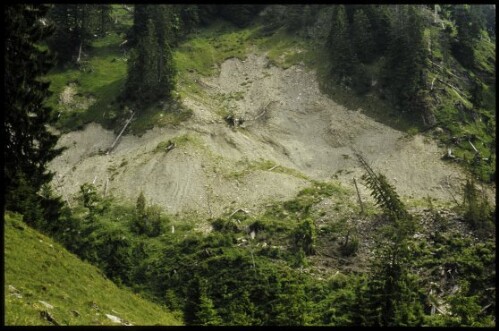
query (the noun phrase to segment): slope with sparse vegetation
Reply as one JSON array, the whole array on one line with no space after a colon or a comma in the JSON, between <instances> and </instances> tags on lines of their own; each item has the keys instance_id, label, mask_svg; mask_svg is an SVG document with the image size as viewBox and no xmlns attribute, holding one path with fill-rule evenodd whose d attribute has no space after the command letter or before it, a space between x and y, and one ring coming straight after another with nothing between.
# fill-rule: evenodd
<instances>
[{"instance_id":1,"label":"slope with sparse vegetation","mask_svg":"<svg viewBox=\"0 0 499 331\"><path fill-rule=\"evenodd\" d=\"M495 105L495 17L489 5L330 5L106 5L76 4L54 6L49 16L59 24L52 39L38 49L57 51L57 40L69 40L57 53L58 65L46 77L53 95L45 101L53 108L54 126L62 132L58 146L67 148L48 167L56 176L34 196L22 180L9 200L21 197L21 203L9 205L19 213L6 212L6 323L13 325L129 325L171 324L204 325L461 326L495 327Z\"/></svg>"}]
</instances>

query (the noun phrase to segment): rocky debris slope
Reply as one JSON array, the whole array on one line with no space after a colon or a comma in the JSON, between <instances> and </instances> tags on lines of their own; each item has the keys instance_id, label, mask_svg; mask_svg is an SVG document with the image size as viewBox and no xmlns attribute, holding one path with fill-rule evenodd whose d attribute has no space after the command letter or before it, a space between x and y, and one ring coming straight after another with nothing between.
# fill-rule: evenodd
<instances>
[{"instance_id":1,"label":"rocky debris slope","mask_svg":"<svg viewBox=\"0 0 499 331\"><path fill-rule=\"evenodd\" d=\"M361 177L362 171L354 158L354 151L362 153L374 169L386 174L401 196L419 198L430 197L450 201L459 188L464 175L456 166L442 161L441 157L445 152L433 142L419 135L408 138L401 132L384 125L363 114L362 109L349 110L339 105L320 92L315 73L301 66L293 66L286 70L270 65L264 54L251 54L246 60L230 59L222 64L219 75L214 77L199 77L198 82L203 90L204 98L184 98L183 103L194 111L194 117L175 128L154 128L142 136L124 135L121 142L109 156L101 152L110 146L115 135L95 124L89 124L83 131L71 132L60 139L59 145L70 147L51 163L51 169L57 172L54 183L62 195L68 198L85 182L94 183L103 192L116 194L134 201L142 190L148 201L162 206L172 214L192 211L211 218L236 208L257 209L272 200L284 200L292 197L313 180L328 180L336 178L353 189L352 177ZM239 127L230 127L220 114L221 109L245 120ZM183 137L182 143L166 153L158 148L159 143ZM360 184L361 193L368 197L367 189Z\"/></svg>"}]
</instances>

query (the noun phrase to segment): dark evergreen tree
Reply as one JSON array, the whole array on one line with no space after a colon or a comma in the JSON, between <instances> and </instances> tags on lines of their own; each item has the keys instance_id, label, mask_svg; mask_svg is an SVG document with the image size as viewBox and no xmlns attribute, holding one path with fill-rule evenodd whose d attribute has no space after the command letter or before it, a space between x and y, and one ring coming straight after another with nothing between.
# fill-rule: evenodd
<instances>
[{"instance_id":1,"label":"dark evergreen tree","mask_svg":"<svg viewBox=\"0 0 499 331\"><path fill-rule=\"evenodd\" d=\"M146 203L145 198L143 194L143 192L142 191L137 199L136 204L135 214L136 213L134 221L132 224L132 230L138 234L142 234L146 232L146 223L147 219L146 208Z\"/></svg>"},{"instance_id":2,"label":"dark evergreen tree","mask_svg":"<svg viewBox=\"0 0 499 331\"><path fill-rule=\"evenodd\" d=\"M372 263L369 277L367 285L367 290L365 294L367 298L364 320L364 325L371 326L421 326L423 321L423 309L421 297L419 290L421 287L417 277L410 272L411 264L411 253L408 238L396 242L382 238L378 240L374 259ZM387 235L391 237L395 234L391 233Z\"/></svg>"},{"instance_id":3,"label":"dark evergreen tree","mask_svg":"<svg viewBox=\"0 0 499 331\"><path fill-rule=\"evenodd\" d=\"M210 299L206 293L206 290L203 286L201 293L199 308L199 310L197 313L197 323L195 324L206 326L212 326L221 325L223 320L219 317L211 299Z\"/></svg>"},{"instance_id":4,"label":"dark evergreen tree","mask_svg":"<svg viewBox=\"0 0 499 331\"><path fill-rule=\"evenodd\" d=\"M374 44L373 32L372 27L367 16L361 8L354 13L352 29L352 38L356 54L359 60L366 63L373 60Z\"/></svg>"},{"instance_id":5,"label":"dark evergreen tree","mask_svg":"<svg viewBox=\"0 0 499 331\"><path fill-rule=\"evenodd\" d=\"M471 101L473 105L473 109L477 110L482 106L483 100L483 89L482 84L478 79L474 79L472 84L471 95Z\"/></svg>"},{"instance_id":6,"label":"dark evergreen tree","mask_svg":"<svg viewBox=\"0 0 499 331\"><path fill-rule=\"evenodd\" d=\"M137 5L134 22L139 24L132 29L135 42L137 43L132 52L128 65L128 77L124 93L124 97L140 107L145 107L162 98L169 98L174 87L176 70L174 65L170 43L175 37L175 33L172 31L170 22L174 17L171 12L170 6L164 5L157 6L147 5ZM136 17L146 18L146 22L145 27L142 26L143 22Z\"/></svg>"},{"instance_id":7,"label":"dark evergreen tree","mask_svg":"<svg viewBox=\"0 0 499 331\"><path fill-rule=\"evenodd\" d=\"M337 82L344 83L351 74L353 69L355 60L349 32L349 25L344 5L340 5L335 8L328 43L330 51L331 65L331 73Z\"/></svg>"},{"instance_id":8,"label":"dark evergreen tree","mask_svg":"<svg viewBox=\"0 0 499 331\"><path fill-rule=\"evenodd\" d=\"M244 4L238 4L236 5L222 5L219 12L221 16L235 25L239 27L244 27L249 25L253 19L260 11L263 7L262 5Z\"/></svg>"},{"instance_id":9,"label":"dark evergreen tree","mask_svg":"<svg viewBox=\"0 0 499 331\"><path fill-rule=\"evenodd\" d=\"M475 62L474 49L476 44L479 39L482 27L484 23L479 11L479 7L474 5L466 5L456 5L453 9L453 16L457 29L457 39L452 44L452 50L456 58L466 67L471 68Z\"/></svg>"},{"instance_id":10,"label":"dark evergreen tree","mask_svg":"<svg viewBox=\"0 0 499 331\"><path fill-rule=\"evenodd\" d=\"M286 7L286 14L285 12L286 20L286 27L288 31L293 32L298 30L302 28L303 26L303 19L302 21L305 6L303 5L299 5L293 4L295 5L290 5Z\"/></svg>"},{"instance_id":11,"label":"dark evergreen tree","mask_svg":"<svg viewBox=\"0 0 499 331\"><path fill-rule=\"evenodd\" d=\"M489 4L485 5L479 5L481 9L484 21L485 27L489 35L493 38L495 38L496 34L496 10L495 5Z\"/></svg>"},{"instance_id":12,"label":"dark evergreen tree","mask_svg":"<svg viewBox=\"0 0 499 331\"><path fill-rule=\"evenodd\" d=\"M205 26L209 24L215 20L219 17L219 14L220 6L214 5L198 5L198 10L200 22L201 25Z\"/></svg>"},{"instance_id":13,"label":"dark evergreen tree","mask_svg":"<svg viewBox=\"0 0 499 331\"><path fill-rule=\"evenodd\" d=\"M492 218L492 212L486 197L480 194L476 187L473 179L468 179L463 189L463 194L464 218L476 232L479 236L488 236L492 233L494 226Z\"/></svg>"},{"instance_id":14,"label":"dark evergreen tree","mask_svg":"<svg viewBox=\"0 0 499 331\"><path fill-rule=\"evenodd\" d=\"M189 282L187 289L185 304L184 311L183 309L184 315L184 323L187 325L197 325L197 314L199 310L201 294L201 279L199 276L195 275Z\"/></svg>"},{"instance_id":15,"label":"dark evergreen tree","mask_svg":"<svg viewBox=\"0 0 499 331\"><path fill-rule=\"evenodd\" d=\"M179 11L182 24L181 29L183 35L186 35L194 30L200 23L199 10L198 5L181 5Z\"/></svg>"},{"instance_id":16,"label":"dark evergreen tree","mask_svg":"<svg viewBox=\"0 0 499 331\"><path fill-rule=\"evenodd\" d=\"M367 183L376 202L382 209L390 222L381 232L377 240L375 254L367 284L367 289L365 293L368 308L362 311L366 315L362 317L364 324L370 326L417 326L423 323L423 309L420 298L418 278L411 274L411 239L415 229L414 221L399 198L394 188L387 182L386 177L380 174L377 176L361 155L356 155L366 172L363 178Z\"/></svg>"},{"instance_id":17,"label":"dark evergreen tree","mask_svg":"<svg viewBox=\"0 0 499 331\"><path fill-rule=\"evenodd\" d=\"M411 109L411 103L425 85L423 72L426 56L426 48L423 44L423 35L424 27L419 7L412 5L397 5L394 9L390 41L386 56L386 61L382 70L382 81L383 85L388 91L390 101L399 109Z\"/></svg>"},{"instance_id":18,"label":"dark evergreen tree","mask_svg":"<svg viewBox=\"0 0 499 331\"><path fill-rule=\"evenodd\" d=\"M111 13L112 13L112 9L111 5L107 4L100 4L99 6L98 4L99 24L99 32L101 36L104 36L112 22Z\"/></svg>"},{"instance_id":19,"label":"dark evergreen tree","mask_svg":"<svg viewBox=\"0 0 499 331\"><path fill-rule=\"evenodd\" d=\"M196 275L190 282L186 299L186 305L184 311L184 322L188 325L220 325L222 321L218 315L212 301L207 294L207 281L204 279Z\"/></svg>"},{"instance_id":20,"label":"dark evergreen tree","mask_svg":"<svg viewBox=\"0 0 499 331\"><path fill-rule=\"evenodd\" d=\"M139 41L139 37L146 32L146 26L148 19L148 5L135 5L133 13L133 24L127 34L128 46L132 48L136 47Z\"/></svg>"},{"instance_id":21,"label":"dark evergreen tree","mask_svg":"<svg viewBox=\"0 0 499 331\"><path fill-rule=\"evenodd\" d=\"M77 4L56 4L50 9L49 16L56 27L54 34L47 40L48 47L56 54L57 63L62 64L68 62L73 58L78 50L79 39L76 33L77 19Z\"/></svg>"},{"instance_id":22,"label":"dark evergreen tree","mask_svg":"<svg viewBox=\"0 0 499 331\"><path fill-rule=\"evenodd\" d=\"M391 13L388 5L366 5L361 7L372 25L372 30L374 46L374 52L373 57L377 57L383 55L386 51L388 47L390 40Z\"/></svg>"},{"instance_id":23,"label":"dark evergreen tree","mask_svg":"<svg viewBox=\"0 0 499 331\"><path fill-rule=\"evenodd\" d=\"M292 326L305 326L308 320L307 315L308 312L307 301L305 294L303 285L296 279L290 277L290 279L284 279L281 284L280 294L279 294L273 306L273 314L275 314L274 319L270 323L271 325Z\"/></svg>"},{"instance_id":24,"label":"dark evergreen tree","mask_svg":"<svg viewBox=\"0 0 499 331\"><path fill-rule=\"evenodd\" d=\"M109 20L110 10L109 5L75 4L55 4L50 12L49 18L55 23L56 30L52 37L47 40L48 47L57 55L57 63L61 64L73 61L79 62L85 49L88 48L93 37L105 27L105 22Z\"/></svg>"},{"instance_id":25,"label":"dark evergreen tree","mask_svg":"<svg viewBox=\"0 0 499 331\"><path fill-rule=\"evenodd\" d=\"M40 49L40 45L53 31L53 27L46 19L46 15L49 8L48 5L18 4L6 6L4 26L5 30L4 77L4 109L5 115L3 131L4 140L4 172L5 206L7 210L16 211L25 215L25 220L32 223L44 215L36 211L43 211L42 202L44 198L38 195L43 185L50 182L54 174L47 170L47 164L63 150L59 148L55 148L58 137L48 130L47 126L55 121L51 109L44 104L49 94L49 84L41 79L52 67L52 58L47 51ZM45 207L49 201L44 201Z\"/></svg>"},{"instance_id":26,"label":"dark evergreen tree","mask_svg":"<svg viewBox=\"0 0 499 331\"><path fill-rule=\"evenodd\" d=\"M239 325L244 326L253 325L254 321L254 315L256 308L252 301L250 299L248 291L244 290L241 294L237 296L237 300L232 300L227 304L228 316L227 320L230 321L230 325Z\"/></svg>"},{"instance_id":27,"label":"dark evergreen tree","mask_svg":"<svg viewBox=\"0 0 499 331\"><path fill-rule=\"evenodd\" d=\"M298 252L301 248L306 255L313 255L315 252L315 246L316 236L315 225L311 219L306 219L296 228L294 237L295 243L295 247Z\"/></svg>"}]
</instances>

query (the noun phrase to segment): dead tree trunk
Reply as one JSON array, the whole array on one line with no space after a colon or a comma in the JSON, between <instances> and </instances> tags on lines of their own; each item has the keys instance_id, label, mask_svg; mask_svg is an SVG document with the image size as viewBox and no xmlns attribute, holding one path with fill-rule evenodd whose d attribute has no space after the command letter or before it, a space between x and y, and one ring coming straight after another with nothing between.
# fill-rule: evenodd
<instances>
[{"instance_id":1,"label":"dead tree trunk","mask_svg":"<svg viewBox=\"0 0 499 331\"><path fill-rule=\"evenodd\" d=\"M106 155L110 154L116 146L121 136L133 118L135 113L134 111L131 116L127 121L119 134L115 140L112 145L106 153Z\"/></svg>"},{"instance_id":2,"label":"dead tree trunk","mask_svg":"<svg viewBox=\"0 0 499 331\"><path fill-rule=\"evenodd\" d=\"M82 46L83 42L81 41L80 43L78 55L76 62L79 63L80 63L82 51Z\"/></svg>"},{"instance_id":3,"label":"dead tree trunk","mask_svg":"<svg viewBox=\"0 0 499 331\"><path fill-rule=\"evenodd\" d=\"M479 154L479 151L477 149L469 139L468 141L469 143L475 152L475 153Z\"/></svg>"},{"instance_id":4,"label":"dead tree trunk","mask_svg":"<svg viewBox=\"0 0 499 331\"><path fill-rule=\"evenodd\" d=\"M360 193L357 185L356 178L354 177L353 179L356 190L359 203L361 210L361 214L364 214L364 210L363 203L361 199Z\"/></svg>"}]
</instances>

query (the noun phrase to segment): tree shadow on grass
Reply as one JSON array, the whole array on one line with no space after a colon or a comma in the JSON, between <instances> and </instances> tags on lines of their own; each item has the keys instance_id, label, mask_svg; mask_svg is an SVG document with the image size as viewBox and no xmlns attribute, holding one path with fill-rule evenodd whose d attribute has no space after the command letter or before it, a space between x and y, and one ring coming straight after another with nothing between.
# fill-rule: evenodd
<instances>
[{"instance_id":1,"label":"tree shadow on grass","mask_svg":"<svg viewBox=\"0 0 499 331\"><path fill-rule=\"evenodd\" d=\"M99 94L95 96L96 101L85 110L76 110L64 113L59 120L58 127L63 133L83 129L85 125L91 122L100 123L105 129L116 129L115 127L122 116L117 98L119 95L125 83L125 77L114 81L109 84L104 86L99 89Z\"/></svg>"}]
</instances>

